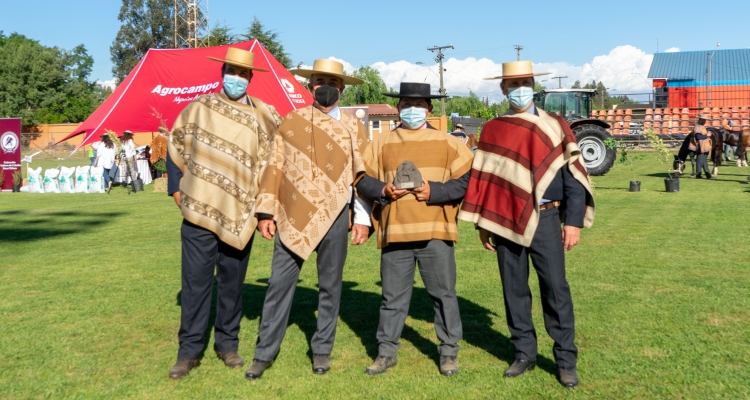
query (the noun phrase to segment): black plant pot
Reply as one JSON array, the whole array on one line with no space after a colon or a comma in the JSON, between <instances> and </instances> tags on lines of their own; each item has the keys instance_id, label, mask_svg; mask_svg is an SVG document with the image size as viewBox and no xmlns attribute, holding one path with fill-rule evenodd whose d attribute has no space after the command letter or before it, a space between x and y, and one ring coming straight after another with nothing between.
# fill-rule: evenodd
<instances>
[{"instance_id":1,"label":"black plant pot","mask_svg":"<svg viewBox=\"0 0 750 400\"><path fill-rule=\"evenodd\" d=\"M20 184L16 185L18 184L13 184L12 187L12 192L20 192Z\"/></svg>"},{"instance_id":2,"label":"black plant pot","mask_svg":"<svg viewBox=\"0 0 750 400\"><path fill-rule=\"evenodd\" d=\"M137 179L133 181L133 191L136 192L140 192L144 190L144 187L143 182L141 179Z\"/></svg>"},{"instance_id":3,"label":"black plant pot","mask_svg":"<svg viewBox=\"0 0 750 400\"><path fill-rule=\"evenodd\" d=\"M639 181L630 181L630 185L629 190L631 192L640 192L640 186L641 182Z\"/></svg>"},{"instance_id":4,"label":"black plant pot","mask_svg":"<svg viewBox=\"0 0 750 400\"><path fill-rule=\"evenodd\" d=\"M679 179L670 179L666 178L664 179L666 190L666 192L678 192L680 191L679 184Z\"/></svg>"}]
</instances>

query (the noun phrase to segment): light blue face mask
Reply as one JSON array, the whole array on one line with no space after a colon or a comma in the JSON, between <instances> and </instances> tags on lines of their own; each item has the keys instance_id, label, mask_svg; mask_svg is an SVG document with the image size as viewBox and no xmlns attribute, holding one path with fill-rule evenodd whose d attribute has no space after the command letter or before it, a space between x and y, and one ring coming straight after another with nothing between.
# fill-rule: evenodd
<instances>
[{"instance_id":1,"label":"light blue face mask","mask_svg":"<svg viewBox=\"0 0 750 400\"><path fill-rule=\"evenodd\" d=\"M427 109L419 107L410 107L401 110L400 117L403 123L408 127L412 129L416 129L420 127L425 123L427 116Z\"/></svg>"},{"instance_id":2,"label":"light blue face mask","mask_svg":"<svg viewBox=\"0 0 750 400\"><path fill-rule=\"evenodd\" d=\"M521 109L526 108L530 104L533 99L533 88L526 86L522 86L514 88L508 88L508 98L510 103L515 107Z\"/></svg>"},{"instance_id":3,"label":"light blue face mask","mask_svg":"<svg viewBox=\"0 0 750 400\"><path fill-rule=\"evenodd\" d=\"M246 92L247 87L249 83L248 80L235 75L225 74L223 80L223 86L224 90L231 98L236 99L244 95Z\"/></svg>"}]
</instances>

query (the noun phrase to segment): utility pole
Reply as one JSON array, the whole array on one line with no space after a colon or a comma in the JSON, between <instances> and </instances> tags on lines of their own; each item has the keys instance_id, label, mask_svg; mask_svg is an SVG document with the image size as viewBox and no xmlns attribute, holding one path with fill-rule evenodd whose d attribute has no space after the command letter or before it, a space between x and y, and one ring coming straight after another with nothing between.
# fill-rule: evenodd
<instances>
[{"instance_id":1,"label":"utility pole","mask_svg":"<svg viewBox=\"0 0 750 400\"><path fill-rule=\"evenodd\" d=\"M518 45L514 45L514 48L517 52L517 61L520 61L520 53L522 49L523 51L523 46Z\"/></svg>"},{"instance_id":2,"label":"utility pole","mask_svg":"<svg viewBox=\"0 0 750 400\"><path fill-rule=\"evenodd\" d=\"M437 50L438 54L434 60L439 63L440 73L440 95L445 96L446 91L445 90L443 82L443 74L444 70L443 65L444 54L442 52L443 49L454 49L454 47L450 44L446 46L439 46L429 47L426 49L433 52ZM445 115L445 99L441 97L441 109L442 115Z\"/></svg>"},{"instance_id":3,"label":"utility pole","mask_svg":"<svg viewBox=\"0 0 750 400\"><path fill-rule=\"evenodd\" d=\"M209 0L174 0L174 7L173 11L175 28L174 33L174 48L195 48L208 46L210 35L210 29L208 17L208 4Z\"/></svg>"},{"instance_id":4,"label":"utility pole","mask_svg":"<svg viewBox=\"0 0 750 400\"><path fill-rule=\"evenodd\" d=\"M557 77L553 77L549 79L558 79L558 88L561 89L561 80L569 77L565 76L559 76Z\"/></svg>"}]
</instances>

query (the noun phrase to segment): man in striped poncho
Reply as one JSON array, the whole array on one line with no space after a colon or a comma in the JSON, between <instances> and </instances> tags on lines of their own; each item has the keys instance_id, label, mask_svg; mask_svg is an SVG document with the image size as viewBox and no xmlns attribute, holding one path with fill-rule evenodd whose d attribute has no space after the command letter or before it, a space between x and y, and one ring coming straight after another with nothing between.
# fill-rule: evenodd
<instances>
[{"instance_id":1,"label":"man in striped poncho","mask_svg":"<svg viewBox=\"0 0 750 400\"><path fill-rule=\"evenodd\" d=\"M497 253L511 343L516 347L515 361L505 372L506 377L518 376L534 368L537 355L537 342L531 314L531 293L528 285L529 255L538 274L546 329L555 342L553 349L562 385L572 388L578 385L573 306L569 287L565 274L564 250L571 250L579 242L581 226L592 226L594 214L594 203L586 171L580 160L580 151L574 136L565 120L535 107L533 101L534 75L530 61L503 63L503 75L494 79L502 79L501 88L512 108L504 115L488 122L483 127L466 195L459 218L475 223L480 231L480 238L485 248Z\"/></svg>"},{"instance_id":2,"label":"man in striped poncho","mask_svg":"<svg viewBox=\"0 0 750 400\"><path fill-rule=\"evenodd\" d=\"M417 263L427 291L435 304L435 329L439 340L440 372L448 377L458 372L458 342L463 335L455 288L456 280L456 268L453 245L458 239L456 222L459 205L465 192L473 154L460 140L446 133L433 129L426 121L427 114L433 109L429 99L443 97L430 95L430 85L421 83L401 83L400 93L387 95L400 98L398 106L402 123L399 127L374 139L363 154L366 173L357 184L358 192L377 203L373 211L373 221L381 254L382 302L377 337L379 344L379 354L373 365L365 370L370 375L380 374L396 364L400 338L408 311ZM411 161L422 176L421 187L417 181L415 190L397 189L393 182L398 168L405 161Z\"/></svg>"}]
</instances>

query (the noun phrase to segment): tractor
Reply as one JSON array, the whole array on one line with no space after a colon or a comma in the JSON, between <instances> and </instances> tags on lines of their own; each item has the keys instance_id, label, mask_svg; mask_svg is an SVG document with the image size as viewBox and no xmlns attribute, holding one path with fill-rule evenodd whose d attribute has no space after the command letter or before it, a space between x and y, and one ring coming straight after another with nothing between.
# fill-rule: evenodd
<instances>
[{"instance_id":1,"label":"tractor","mask_svg":"<svg viewBox=\"0 0 750 400\"><path fill-rule=\"evenodd\" d=\"M611 126L604 121L591 118L590 114L592 97L598 92L594 89L546 89L534 94L535 105L548 112L562 116L568 123L576 137L587 172L591 175L598 176L606 174L612 166L616 157L616 149L607 147L604 142L612 136L606 131Z\"/></svg>"}]
</instances>

